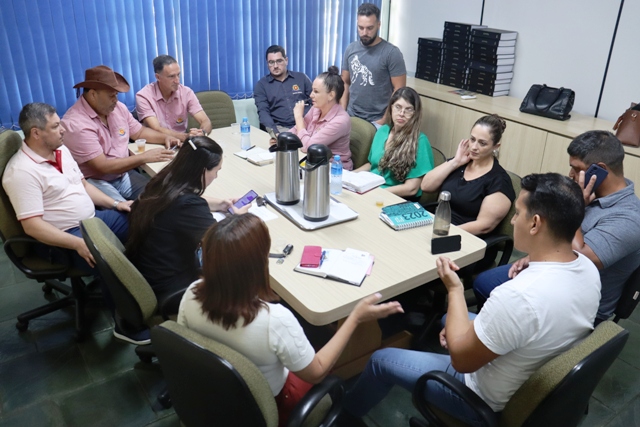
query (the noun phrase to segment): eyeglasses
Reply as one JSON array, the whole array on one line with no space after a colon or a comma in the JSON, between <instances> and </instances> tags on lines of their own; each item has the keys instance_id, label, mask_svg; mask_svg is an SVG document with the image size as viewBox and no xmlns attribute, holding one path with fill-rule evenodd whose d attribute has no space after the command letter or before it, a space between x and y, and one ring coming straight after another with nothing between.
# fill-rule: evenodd
<instances>
[{"instance_id":1,"label":"eyeglasses","mask_svg":"<svg viewBox=\"0 0 640 427\"><path fill-rule=\"evenodd\" d=\"M397 104L396 103L393 107L393 111L398 114L399 114L403 113L405 117L412 117L415 112L414 108L410 107L404 108Z\"/></svg>"},{"instance_id":2,"label":"eyeglasses","mask_svg":"<svg viewBox=\"0 0 640 427\"><path fill-rule=\"evenodd\" d=\"M272 67L273 66L276 64L281 65L285 62L285 59L281 59L283 58L274 61L274 60L267 61L268 65Z\"/></svg>"}]
</instances>

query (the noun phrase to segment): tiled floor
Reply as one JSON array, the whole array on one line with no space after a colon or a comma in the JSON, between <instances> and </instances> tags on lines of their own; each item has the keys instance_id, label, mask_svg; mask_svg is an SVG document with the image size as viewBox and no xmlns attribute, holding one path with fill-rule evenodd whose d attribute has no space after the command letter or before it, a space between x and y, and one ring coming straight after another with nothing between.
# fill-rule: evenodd
<instances>
[{"instance_id":1,"label":"tiled floor","mask_svg":"<svg viewBox=\"0 0 640 427\"><path fill-rule=\"evenodd\" d=\"M156 363L149 365L139 362L131 345L121 343L112 337L112 322L103 307L89 309L92 335L79 345L73 339L73 316L71 311L59 311L31 322L27 332L19 334L15 327L16 315L45 302L40 286L16 271L0 250L0 427L48 426L63 427L90 426L140 426L171 427L180 425L174 411L162 409L155 399L162 386L162 375ZM581 426L627 427L640 425L640 309L631 319L620 323L631 332L626 348L596 389L590 407L590 411ZM408 426L408 418L417 414L411 403L410 393L395 387L391 394L365 418L365 422L372 427Z\"/></svg>"}]
</instances>

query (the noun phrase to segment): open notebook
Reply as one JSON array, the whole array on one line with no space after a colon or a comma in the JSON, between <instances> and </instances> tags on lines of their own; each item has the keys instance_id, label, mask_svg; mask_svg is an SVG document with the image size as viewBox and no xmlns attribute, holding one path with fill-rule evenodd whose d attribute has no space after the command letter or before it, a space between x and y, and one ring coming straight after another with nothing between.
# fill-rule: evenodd
<instances>
[{"instance_id":1,"label":"open notebook","mask_svg":"<svg viewBox=\"0 0 640 427\"><path fill-rule=\"evenodd\" d=\"M357 286L361 285L369 270L373 262L373 257L367 252L347 248L346 250L332 249L324 249L321 263L318 268L302 267L299 263L294 269L295 271L341 282Z\"/></svg>"},{"instance_id":2,"label":"open notebook","mask_svg":"<svg viewBox=\"0 0 640 427\"><path fill-rule=\"evenodd\" d=\"M275 153L270 152L267 150L259 147L255 147L248 150L244 150L236 152L233 154L239 157L245 159L251 163L260 166L273 163L275 158Z\"/></svg>"}]
</instances>

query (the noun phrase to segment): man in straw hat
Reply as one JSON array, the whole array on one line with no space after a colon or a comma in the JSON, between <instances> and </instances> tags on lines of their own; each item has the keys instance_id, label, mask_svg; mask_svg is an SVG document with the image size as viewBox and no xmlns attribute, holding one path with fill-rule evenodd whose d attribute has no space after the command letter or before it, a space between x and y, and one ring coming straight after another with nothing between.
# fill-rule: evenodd
<instances>
[{"instance_id":1,"label":"man in straw hat","mask_svg":"<svg viewBox=\"0 0 640 427\"><path fill-rule=\"evenodd\" d=\"M173 156L173 152L169 148L180 143L178 139L168 136L149 128L143 127L131 114L123 103L118 101L117 94L130 91L130 87L123 76L104 65L85 70L85 80L75 85L75 89L84 88L79 100L63 115L62 124L66 130L65 143L78 163L83 174L92 184L117 201L135 200L144 188L148 179L133 169L148 162L169 161ZM136 156L129 156L128 147L129 139L144 139L148 142L164 145L164 148L153 149Z\"/></svg>"}]
</instances>

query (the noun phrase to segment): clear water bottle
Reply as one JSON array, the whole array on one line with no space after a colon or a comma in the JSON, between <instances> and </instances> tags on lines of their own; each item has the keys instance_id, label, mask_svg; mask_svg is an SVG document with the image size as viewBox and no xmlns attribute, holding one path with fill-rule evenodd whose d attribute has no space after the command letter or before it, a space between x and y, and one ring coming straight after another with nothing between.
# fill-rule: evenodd
<instances>
[{"instance_id":1,"label":"clear water bottle","mask_svg":"<svg viewBox=\"0 0 640 427\"><path fill-rule=\"evenodd\" d=\"M341 194L342 190L342 174L343 168L341 160L340 155L335 155L331 162L330 193L337 195Z\"/></svg>"},{"instance_id":2,"label":"clear water bottle","mask_svg":"<svg viewBox=\"0 0 640 427\"><path fill-rule=\"evenodd\" d=\"M246 150L251 147L250 136L250 125L246 116L242 120L240 128L241 132L241 148L242 150Z\"/></svg>"},{"instance_id":3,"label":"clear water bottle","mask_svg":"<svg viewBox=\"0 0 640 427\"><path fill-rule=\"evenodd\" d=\"M447 191L442 191L439 196L439 203L437 207L435 217L433 229L433 234L437 236L444 236L448 235L451 221L451 211L450 204L451 194Z\"/></svg>"}]
</instances>

